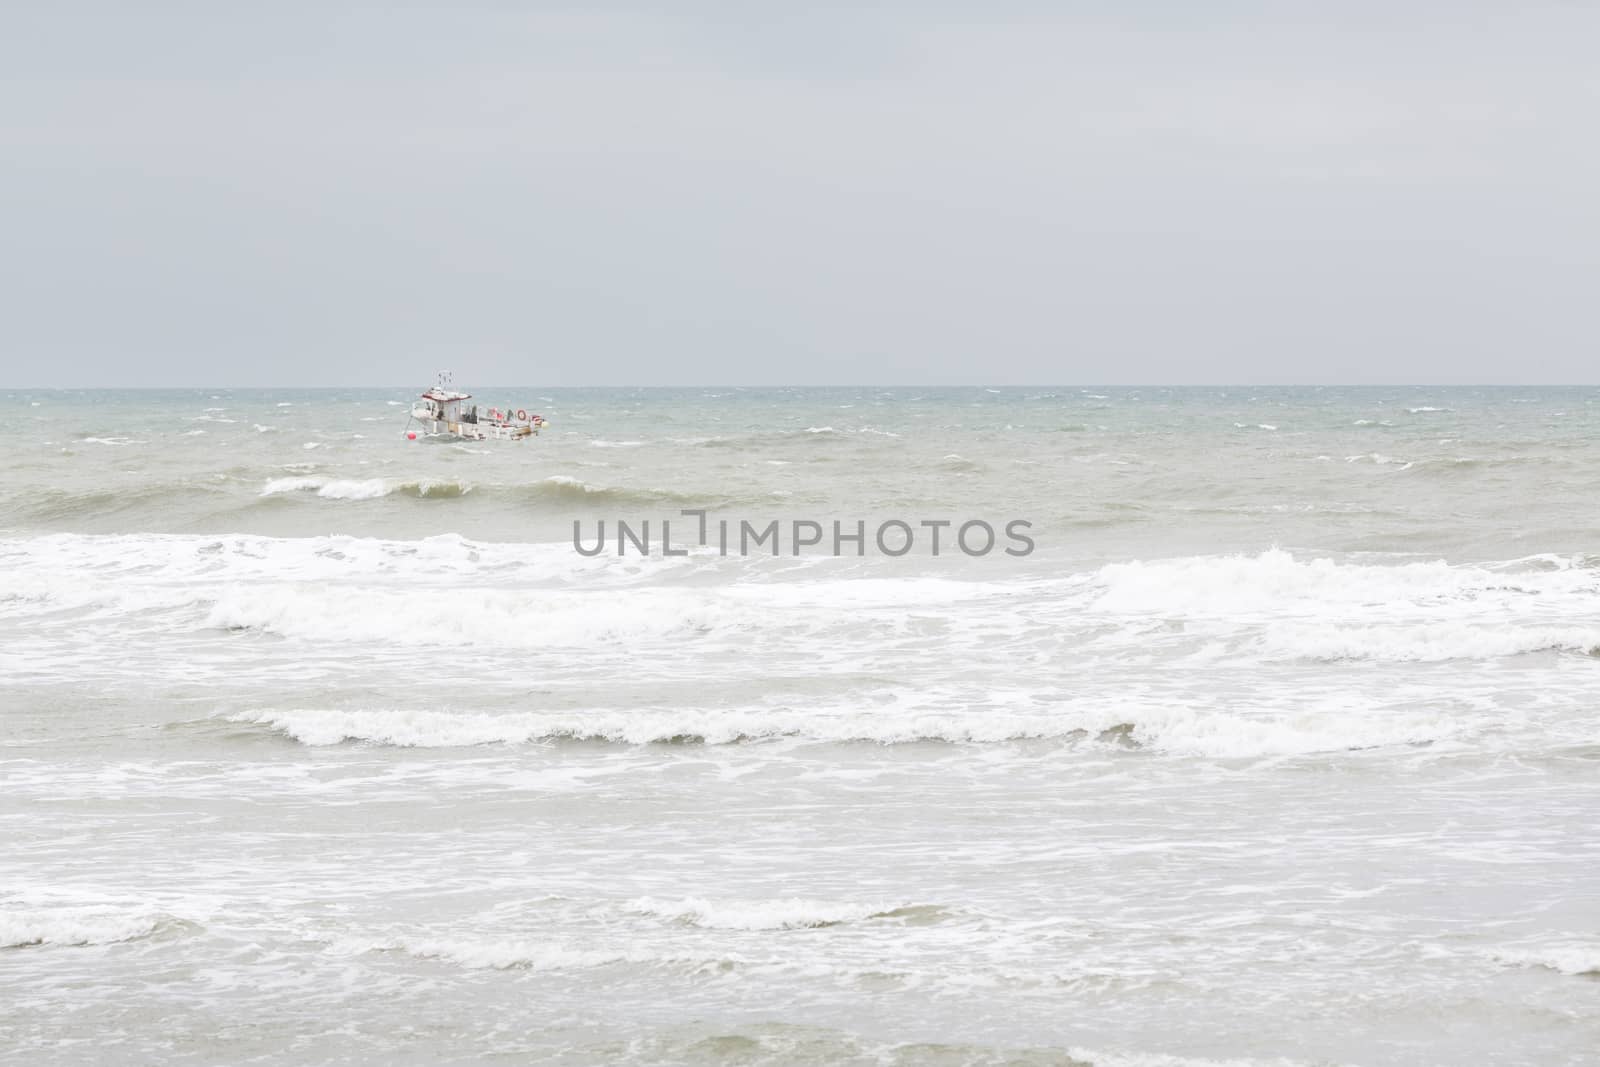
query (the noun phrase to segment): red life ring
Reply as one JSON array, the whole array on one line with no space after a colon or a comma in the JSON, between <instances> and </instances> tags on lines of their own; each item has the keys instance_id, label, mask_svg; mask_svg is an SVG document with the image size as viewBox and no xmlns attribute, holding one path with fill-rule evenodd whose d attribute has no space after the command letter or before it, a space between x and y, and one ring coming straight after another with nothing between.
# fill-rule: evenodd
<instances>
[{"instance_id":1,"label":"red life ring","mask_svg":"<svg viewBox=\"0 0 1600 1067\"><path fill-rule=\"evenodd\" d=\"M516 413L518 421L527 421L527 415L525 409L518 409Z\"/></svg>"}]
</instances>

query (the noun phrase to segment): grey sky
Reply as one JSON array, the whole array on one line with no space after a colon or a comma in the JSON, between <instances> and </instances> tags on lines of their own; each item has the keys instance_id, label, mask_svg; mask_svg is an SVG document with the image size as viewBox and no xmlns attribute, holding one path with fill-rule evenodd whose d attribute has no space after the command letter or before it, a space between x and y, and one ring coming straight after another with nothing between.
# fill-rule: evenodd
<instances>
[{"instance_id":1,"label":"grey sky","mask_svg":"<svg viewBox=\"0 0 1600 1067\"><path fill-rule=\"evenodd\" d=\"M448 365L461 380L552 384L1600 382L1600 64L1600 6L1574 3L716 4L448 4L0 3L0 385L413 383Z\"/></svg>"}]
</instances>

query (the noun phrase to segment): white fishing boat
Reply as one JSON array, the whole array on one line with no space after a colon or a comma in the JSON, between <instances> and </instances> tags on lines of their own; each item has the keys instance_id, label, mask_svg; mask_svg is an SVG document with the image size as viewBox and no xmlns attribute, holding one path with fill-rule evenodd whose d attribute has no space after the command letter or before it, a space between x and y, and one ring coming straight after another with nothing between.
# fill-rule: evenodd
<instances>
[{"instance_id":1,"label":"white fishing boat","mask_svg":"<svg viewBox=\"0 0 1600 1067\"><path fill-rule=\"evenodd\" d=\"M420 436L454 438L464 440L519 440L538 435L547 422L542 415L524 408L485 407L473 403L471 394L452 390L450 375L442 375L436 385L420 395L411 408L406 433L407 439L416 440Z\"/></svg>"}]
</instances>

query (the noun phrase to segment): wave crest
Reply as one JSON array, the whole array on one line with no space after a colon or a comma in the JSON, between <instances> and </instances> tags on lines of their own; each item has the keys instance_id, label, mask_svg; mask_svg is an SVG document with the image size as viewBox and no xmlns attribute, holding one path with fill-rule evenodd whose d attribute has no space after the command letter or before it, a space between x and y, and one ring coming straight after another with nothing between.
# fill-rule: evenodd
<instances>
[{"instance_id":1,"label":"wave crest","mask_svg":"<svg viewBox=\"0 0 1600 1067\"><path fill-rule=\"evenodd\" d=\"M449 498L463 496L472 491L472 485L459 481L452 481L367 479L361 480L312 477L291 477L270 480L259 493L261 497L308 492L325 499L352 500L370 500L398 494L419 498Z\"/></svg>"},{"instance_id":2,"label":"wave crest","mask_svg":"<svg viewBox=\"0 0 1600 1067\"><path fill-rule=\"evenodd\" d=\"M474 969L551 971L589 969L621 964L640 965L680 963L699 965L724 962L637 950L584 949L514 938L488 940L470 937L402 937L367 939L346 938L329 940L329 951L337 955L358 955L370 952L398 952L418 959L439 960Z\"/></svg>"},{"instance_id":3,"label":"wave crest","mask_svg":"<svg viewBox=\"0 0 1600 1067\"><path fill-rule=\"evenodd\" d=\"M1600 944L1580 941L1566 941L1504 947L1488 953L1495 959L1515 966L1543 968L1567 975L1600 977Z\"/></svg>"},{"instance_id":4,"label":"wave crest","mask_svg":"<svg viewBox=\"0 0 1600 1067\"><path fill-rule=\"evenodd\" d=\"M46 945L75 946L111 944L146 938L162 930L182 925L182 921L164 913L132 911L101 907L29 909L0 909L0 948L15 948Z\"/></svg>"},{"instance_id":5,"label":"wave crest","mask_svg":"<svg viewBox=\"0 0 1600 1067\"><path fill-rule=\"evenodd\" d=\"M938 906L903 903L884 903L868 904L820 901L795 898L768 900L735 900L713 901L702 898L667 900L643 897L628 902L623 909L631 913L704 929L731 930L782 930L829 927L852 922L880 919L894 919L930 921L944 913Z\"/></svg>"},{"instance_id":6,"label":"wave crest","mask_svg":"<svg viewBox=\"0 0 1600 1067\"><path fill-rule=\"evenodd\" d=\"M1348 708L1251 715L1201 711L1179 707L1049 713L922 713L848 708L747 711L695 710L479 713L423 710L294 709L237 713L229 721L265 727L304 745L318 747L353 742L399 747L441 748L579 741L625 744L740 744L789 740L814 743L914 744L919 743L980 744L1035 741L1090 745L1113 751L1143 750L1159 754L1224 759L1248 759L1313 755L1447 741L1463 735L1466 727L1443 712L1351 714Z\"/></svg>"}]
</instances>

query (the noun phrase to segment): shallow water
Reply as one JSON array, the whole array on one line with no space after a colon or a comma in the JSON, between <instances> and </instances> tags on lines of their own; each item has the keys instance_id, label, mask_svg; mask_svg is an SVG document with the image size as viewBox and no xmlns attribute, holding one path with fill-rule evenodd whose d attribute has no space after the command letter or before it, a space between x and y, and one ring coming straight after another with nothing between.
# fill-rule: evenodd
<instances>
[{"instance_id":1,"label":"shallow water","mask_svg":"<svg viewBox=\"0 0 1600 1067\"><path fill-rule=\"evenodd\" d=\"M1600 569L1592 502L1600 497L1600 390L482 390L484 401L539 408L553 424L537 441L496 445L404 440L406 391L8 393L0 500L0 807L0 1046L23 1061L751 1063L1582 1063L1599 1047ZM675 545L694 541L685 508L781 528L781 553L578 554L572 526L671 521ZM1030 522L1031 554L928 552L922 520ZM862 556L790 548L796 519L868 529ZM870 532L899 517L919 538L904 557L878 552Z\"/></svg>"}]
</instances>

